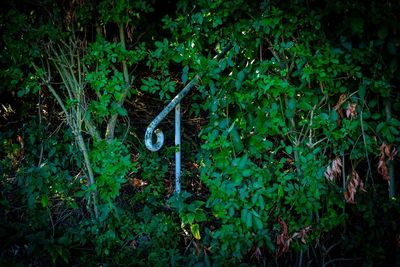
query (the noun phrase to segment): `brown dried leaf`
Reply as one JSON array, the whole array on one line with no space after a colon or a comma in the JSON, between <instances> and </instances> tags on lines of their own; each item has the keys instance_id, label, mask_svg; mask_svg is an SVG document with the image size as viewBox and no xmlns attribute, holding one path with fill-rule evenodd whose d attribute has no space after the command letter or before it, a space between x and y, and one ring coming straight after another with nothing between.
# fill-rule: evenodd
<instances>
[{"instance_id":1,"label":"brown dried leaf","mask_svg":"<svg viewBox=\"0 0 400 267\"><path fill-rule=\"evenodd\" d=\"M339 116L338 115L337 124L339 128L341 125L341 119L345 117L344 116L343 111L341 107L343 103L344 103L347 96L346 94L341 94L337 103L334 107L334 108L337 112Z\"/></svg>"},{"instance_id":2,"label":"brown dried leaf","mask_svg":"<svg viewBox=\"0 0 400 267\"><path fill-rule=\"evenodd\" d=\"M301 242L305 244L306 242L307 233L310 231L311 231L311 226L308 226L298 232L294 233L291 239L298 238L300 238Z\"/></svg>"},{"instance_id":3,"label":"brown dried leaf","mask_svg":"<svg viewBox=\"0 0 400 267\"><path fill-rule=\"evenodd\" d=\"M388 157L389 160L393 160L395 156L396 156L398 151L397 151L396 147L392 144L387 144L383 143L380 148L381 153L381 157L383 155L387 157Z\"/></svg>"},{"instance_id":4,"label":"brown dried leaf","mask_svg":"<svg viewBox=\"0 0 400 267\"><path fill-rule=\"evenodd\" d=\"M16 150L15 154L13 156L12 161L12 165L15 170L17 170L19 166L21 161L23 160L24 156L24 141L21 135L17 135L16 141L20 144L20 148Z\"/></svg>"},{"instance_id":5,"label":"brown dried leaf","mask_svg":"<svg viewBox=\"0 0 400 267\"><path fill-rule=\"evenodd\" d=\"M337 157L332 162L331 166L328 166L326 172L325 171L325 176L328 180L332 181L336 178L341 176L341 170L342 164L341 159Z\"/></svg>"},{"instance_id":6,"label":"brown dried leaf","mask_svg":"<svg viewBox=\"0 0 400 267\"><path fill-rule=\"evenodd\" d=\"M344 195L345 200L347 203L354 204L354 197L351 197L349 193L349 192L346 191L343 193Z\"/></svg>"},{"instance_id":7,"label":"brown dried leaf","mask_svg":"<svg viewBox=\"0 0 400 267\"><path fill-rule=\"evenodd\" d=\"M147 182L137 178L132 178L134 179L129 179L129 183L134 187L138 189L139 189L147 185L148 184Z\"/></svg>"},{"instance_id":8,"label":"brown dried leaf","mask_svg":"<svg viewBox=\"0 0 400 267\"><path fill-rule=\"evenodd\" d=\"M131 248L136 249L138 244L136 240L132 240L129 245Z\"/></svg>"},{"instance_id":9,"label":"brown dried leaf","mask_svg":"<svg viewBox=\"0 0 400 267\"><path fill-rule=\"evenodd\" d=\"M344 196L347 203L355 204L355 194L357 193L357 189L359 189L364 192L366 192L363 182L360 178L358 174L355 170L353 170L351 176L350 180L347 187L347 192L344 192Z\"/></svg>"},{"instance_id":10,"label":"brown dried leaf","mask_svg":"<svg viewBox=\"0 0 400 267\"><path fill-rule=\"evenodd\" d=\"M390 179L388 172L388 169L386 163L385 158L386 157L382 156L379 161L378 166L378 173L382 176L384 180L389 181Z\"/></svg>"},{"instance_id":11,"label":"brown dried leaf","mask_svg":"<svg viewBox=\"0 0 400 267\"><path fill-rule=\"evenodd\" d=\"M386 162L387 158L389 160L393 160L395 156L396 156L398 151L397 150L392 144L387 144L383 143L380 147L380 151L381 153L378 165L378 173L382 176L384 180L389 181L390 179L390 177L388 173L388 170Z\"/></svg>"},{"instance_id":12,"label":"brown dried leaf","mask_svg":"<svg viewBox=\"0 0 400 267\"><path fill-rule=\"evenodd\" d=\"M328 180L333 181L334 179L334 177L330 166L328 166L326 172L325 171L325 176Z\"/></svg>"},{"instance_id":13,"label":"brown dried leaf","mask_svg":"<svg viewBox=\"0 0 400 267\"><path fill-rule=\"evenodd\" d=\"M288 229L287 225L285 221L280 218L282 217L278 217L278 221L281 227L281 232L284 236L288 236Z\"/></svg>"},{"instance_id":14,"label":"brown dried leaf","mask_svg":"<svg viewBox=\"0 0 400 267\"><path fill-rule=\"evenodd\" d=\"M335 175L340 176L341 172L341 168L342 166L341 159L339 158L337 158L333 160L332 165L332 170Z\"/></svg>"},{"instance_id":15,"label":"brown dried leaf","mask_svg":"<svg viewBox=\"0 0 400 267\"><path fill-rule=\"evenodd\" d=\"M291 241L288 234L288 228L286 223L279 217L278 216L278 221L281 227L281 234L278 235L277 238L276 242L277 246L277 257L278 257L289 250L290 243Z\"/></svg>"},{"instance_id":16,"label":"brown dried leaf","mask_svg":"<svg viewBox=\"0 0 400 267\"><path fill-rule=\"evenodd\" d=\"M353 119L357 114L356 109L356 105L355 103L352 103L348 104L348 105L346 109L346 117L349 118Z\"/></svg>"}]
</instances>

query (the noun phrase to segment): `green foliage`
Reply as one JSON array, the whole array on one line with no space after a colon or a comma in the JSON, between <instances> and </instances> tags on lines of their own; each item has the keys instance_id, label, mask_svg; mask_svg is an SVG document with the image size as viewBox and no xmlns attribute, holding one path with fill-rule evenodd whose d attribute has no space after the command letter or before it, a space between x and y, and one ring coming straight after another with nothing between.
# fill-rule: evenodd
<instances>
[{"instance_id":1,"label":"green foliage","mask_svg":"<svg viewBox=\"0 0 400 267\"><path fill-rule=\"evenodd\" d=\"M133 242L135 259L135 266L164 266L168 265L173 266L179 266L183 265L183 258L182 258L179 246L179 227L170 215L167 215L163 213L154 214L148 206L144 206L143 210L138 213L139 220L135 225L135 232L138 234Z\"/></svg>"},{"instance_id":2,"label":"green foliage","mask_svg":"<svg viewBox=\"0 0 400 267\"><path fill-rule=\"evenodd\" d=\"M96 100L91 101L88 116L101 120L106 117L116 114L126 116L128 111L124 108L117 104L124 100L125 96L124 92L126 87L123 76L123 72L117 69L116 65L124 61L130 66L136 64L142 60L144 56L144 43L141 44L134 50L127 51L126 49L122 48L120 44L108 42L101 38L100 38L90 46L88 53L84 60L87 65L91 67L85 77L97 96ZM133 92L128 89L128 97Z\"/></svg>"},{"instance_id":3,"label":"green foliage","mask_svg":"<svg viewBox=\"0 0 400 267\"><path fill-rule=\"evenodd\" d=\"M387 189L399 191L398 181L387 183L394 172L397 176L400 120L398 24L399 3L368 1L362 6L342 1L295 1L288 3L277 1L254 2L241 0L227 1L177 1L176 7L148 1L73 1L64 6L48 0L38 2L37 6L12 4L0 16L3 49L0 55L1 97L0 131L0 264L45 265L200 266L261 265L327 265L343 257L368 265L395 266L400 220L398 194L388 199ZM167 146L155 154L145 150L141 138L147 125L161 108L156 104L169 101L197 74L202 74L199 83L182 103L183 119L183 156L182 193L174 195L172 128L164 127ZM228 43L233 46L222 59L214 59ZM20 114L9 111L8 104L13 106Z\"/></svg>"},{"instance_id":4,"label":"green foliage","mask_svg":"<svg viewBox=\"0 0 400 267\"><path fill-rule=\"evenodd\" d=\"M24 129L19 138L19 142L14 142L15 135L10 135L10 131L0 138L5 147L12 143L16 152L1 158L2 166L10 166L14 168L2 171L1 182L2 193L8 195L2 195L0 221L2 230L0 234L2 240L6 240L2 244L2 258L6 259L10 257L10 253L14 249L14 256L17 261L28 263L25 259L31 258L33 263L42 257L41 261L45 263L68 263L70 255L70 245L77 240L76 235L71 235L71 230L67 225L73 223L75 218L69 216L78 206L79 201L72 195L77 185L76 177L72 176L68 170L74 169L77 151L70 143L72 137L71 132L67 131L63 134L56 131L51 135L47 136L43 133L47 130L35 121L25 124ZM63 232L54 226L58 225L66 231ZM65 215L65 220L59 220ZM12 164L7 160L12 160Z\"/></svg>"},{"instance_id":5,"label":"green foliage","mask_svg":"<svg viewBox=\"0 0 400 267\"><path fill-rule=\"evenodd\" d=\"M199 155L201 162L201 179L211 192L206 205L221 225L212 233L215 260L227 263L240 262L253 248L266 246L271 253L276 249L274 241L282 229L278 226L278 216L288 223L289 235L298 232L310 225L314 228L308 239L308 243L345 222L346 215L342 213L344 205L341 195L348 189L339 183L330 183L326 178L325 172L331 158L346 156L350 160L343 169L347 172L357 169L359 164L370 164L367 154L376 154L381 142L395 142L397 119L383 120L384 112L377 126L376 119L370 120L371 112L382 112L372 100L377 97L386 98L394 93L386 75L385 81L376 80L378 76L363 65L366 58L374 58L373 50L366 49L361 42L356 48L349 39L363 34L365 25L363 18L355 17L350 24L350 32L332 36L326 27L333 10L316 5L314 9L300 4L252 4L241 1L229 2L215 1L211 4L201 0L194 9L185 2L181 6L181 14L186 14L190 9L191 17L178 16L175 20L168 18L164 21L172 33L171 44L180 54L180 59L176 60L174 55L169 55L169 62L182 62L182 69L188 62L193 72L210 69L202 79L200 107L209 114L208 124L202 129L200 136L203 142ZM234 49L218 65L209 60L210 52L228 40L234 44ZM345 100L336 106L341 96L348 96ZM372 173L363 171L364 179ZM292 246L302 249L301 242ZM180 217L184 221L187 216L184 212ZM374 139L377 133L383 141ZM349 110L351 105L357 108L353 111Z\"/></svg>"},{"instance_id":6,"label":"green foliage","mask_svg":"<svg viewBox=\"0 0 400 267\"><path fill-rule=\"evenodd\" d=\"M155 79L151 77L150 77L145 80L143 80L143 84L141 87L141 91L150 93L155 94L153 93L159 92L159 96L161 100L162 99L166 98L167 100L171 99L171 98L170 94L175 92L175 84L174 82L170 80L170 77L164 78L165 77L160 77L160 79Z\"/></svg>"},{"instance_id":7,"label":"green foliage","mask_svg":"<svg viewBox=\"0 0 400 267\"><path fill-rule=\"evenodd\" d=\"M98 192L100 200L108 204L112 202L118 195L122 184L126 182L126 178L129 172L136 172L135 164L131 162L130 156L126 147L120 141L114 140L109 142L102 140L95 143L90 151L90 157L93 169L96 176L96 184L94 185ZM87 189L91 191L92 187ZM106 209L104 213L108 213Z\"/></svg>"},{"instance_id":8,"label":"green foliage","mask_svg":"<svg viewBox=\"0 0 400 267\"><path fill-rule=\"evenodd\" d=\"M152 1L123 1L125 0L109 1L105 0L100 2L98 6L99 11L100 15L100 21L105 24L112 22L123 23L123 24L128 23L133 23L140 19L141 14L144 13L151 12L153 9L149 2Z\"/></svg>"},{"instance_id":9,"label":"green foliage","mask_svg":"<svg viewBox=\"0 0 400 267\"><path fill-rule=\"evenodd\" d=\"M199 223L207 221L206 214L203 207L205 203L203 201L197 200L193 201L189 203L184 202L192 195L186 192L184 192L179 195L175 195L169 199L169 205L177 211L182 221L182 229L187 225L189 226L191 233L195 239L199 240L201 239L201 235L199 227Z\"/></svg>"},{"instance_id":10,"label":"green foliage","mask_svg":"<svg viewBox=\"0 0 400 267\"><path fill-rule=\"evenodd\" d=\"M0 20L1 42L2 50L0 53L0 63L2 71L0 71L0 81L1 79L0 96L8 91L18 92L19 97L30 92L30 88L25 86L28 79L26 75L33 60L37 59L41 55L40 42L43 38L49 38L55 40L64 36L50 19L46 21L39 10L32 10L29 15L14 9L7 9L8 5L5 5L4 10L0 15ZM54 16L52 19L56 17L59 11L57 7L53 7Z\"/></svg>"}]
</instances>

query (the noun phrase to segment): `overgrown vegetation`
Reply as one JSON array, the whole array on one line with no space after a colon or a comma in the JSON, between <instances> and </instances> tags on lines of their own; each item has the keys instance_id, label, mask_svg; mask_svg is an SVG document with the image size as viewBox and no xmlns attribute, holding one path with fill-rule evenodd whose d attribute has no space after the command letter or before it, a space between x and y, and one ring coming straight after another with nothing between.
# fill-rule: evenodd
<instances>
[{"instance_id":1,"label":"overgrown vegetation","mask_svg":"<svg viewBox=\"0 0 400 267\"><path fill-rule=\"evenodd\" d=\"M367 1L362 3L342 1L233 1L137 1L115 0L65 2L41 0L30 4L20 1L7 4L0 17L2 37L0 58L1 66L0 170L1 174L0 216L1 264L41 266L45 265L178 266L230 266L236 264L255 266L392 266L400 264L400 213L398 171L398 156L400 121L399 67L400 43L398 17L400 6L396 1ZM166 136L166 145L158 152L147 151L143 139L146 127L171 99L197 74L202 74L197 87L182 101L183 121L183 191L178 196L174 192L174 171L173 118L169 117L162 123ZM222 59L214 59L226 46L232 47Z\"/></svg>"}]
</instances>

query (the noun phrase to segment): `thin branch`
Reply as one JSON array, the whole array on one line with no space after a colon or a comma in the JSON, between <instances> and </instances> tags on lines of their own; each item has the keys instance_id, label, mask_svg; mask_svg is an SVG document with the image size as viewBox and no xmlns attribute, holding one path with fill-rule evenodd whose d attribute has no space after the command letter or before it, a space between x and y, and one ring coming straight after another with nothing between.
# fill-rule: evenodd
<instances>
[{"instance_id":1,"label":"thin branch","mask_svg":"<svg viewBox=\"0 0 400 267\"><path fill-rule=\"evenodd\" d=\"M281 60L277 53L276 52L273 48L273 45L271 41L267 36L266 39L268 43L271 46L269 47L268 48L268 49L276 59L279 62L281 62Z\"/></svg>"},{"instance_id":2,"label":"thin branch","mask_svg":"<svg viewBox=\"0 0 400 267\"><path fill-rule=\"evenodd\" d=\"M41 90L39 90L38 105L38 111L39 121L39 125L43 124L42 123L41 106ZM39 159L38 164L38 168L41 164L41 163L43 155L43 142L42 140L40 151Z\"/></svg>"},{"instance_id":3,"label":"thin branch","mask_svg":"<svg viewBox=\"0 0 400 267\"><path fill-rule=\"evenodd\" d=\"M67 122L70 126L72 126L72 122L70 121L69 114L64 104L64 103L53 87L50 83L50 82L43 78L45 77L41 76L40 77L44 83L48 88L52 94L56 99L56 100L62 109L65 115ZM32 65L37 72L39 71L39 69L33 62Z\"/></svg>"},{"instance_id":4,"label":"thin branch","mask_svg":"<svg viewBox=\"0 0 400 267\"><path fill-rule=\"evenodd\" d=\"M125 86L124 90L123 90L121 99L118 104L119 107L122 107L130 88L130 81L127 62L126 63L126 59L125 58L122 62L123 74ZM114 133L118 116L118 112L112 116L107 125L106 136L106 140L110 140L114 138ZM125 39L125 33L123 25L119 25L120 43L124 51L126 50Z\"/></svg>"},{"instance_id":5,"label":"thin branch","mask_svg":"<svg viewBox=\"0 0 400 267\"><path fill-rule=\"evenodd\" d=\"M371 165L367 149L367 145L366 141L364 128L363 121L363 111L361 108L360 117L360 121L362 133L363 140L365 151L365 153L367 161L368 167L367 178L367 180L369 176L373 182L372 177Z\"/></svg>"}]
</instances>

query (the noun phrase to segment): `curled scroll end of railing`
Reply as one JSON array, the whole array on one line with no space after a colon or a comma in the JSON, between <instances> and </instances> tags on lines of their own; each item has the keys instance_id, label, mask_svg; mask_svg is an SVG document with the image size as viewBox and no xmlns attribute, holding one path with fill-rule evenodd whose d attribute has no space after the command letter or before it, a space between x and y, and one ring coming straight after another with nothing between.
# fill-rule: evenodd
<instances>
[{"instance_id":1,"label":"curled scroll end of railing","mask_svg":"<svg viewBox=\"0 0 400 267\"><path fill-rule=\"evenodd\" d=\"M146 146L149 150L154 152L159 150L163 145L164 141L164 136L163 132L159 129L154 130L154 128L150 127L148 127L145 134L145 144ZM157 141L153 145L153 139L152 141L153 133L156 134Z\"/></svg>"}]
</instances>

